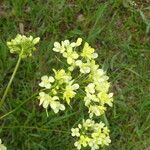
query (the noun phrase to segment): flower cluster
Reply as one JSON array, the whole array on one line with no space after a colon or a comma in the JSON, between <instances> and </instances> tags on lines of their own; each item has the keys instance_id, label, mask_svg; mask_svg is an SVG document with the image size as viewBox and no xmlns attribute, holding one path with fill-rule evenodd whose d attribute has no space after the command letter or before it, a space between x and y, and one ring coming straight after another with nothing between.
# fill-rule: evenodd
<instances>
[{"instance_id":1,"label":"flower cluster","mask_svg":"<svg viewBox=\"0 0 150 150\"><path fill-rule=\"evenodd\" d=\"M104 71L103 70L98 68L98 65L95 65L95 61L91 66L93 66L90 69L90 74L88 79L89 83L88 84L85 88L85 90L86 96L84 97L85 105L86 106L88 107L89 111L90 117L93 117L93 115L99 116L103 114L106 110L106 105L110 105L108 106L112 107L113 97L113 93L109 93L108 90L109 92L110 83L106 80L108 80L108 76L106 76Z\"/></svg>"},{"instance_id":2,"label":"flower cluster","mask_svg":"<svg viewBox=\"0 0 150 150\"><path fill-rule=\"evenodd\" d=\"M9 47L11 53L15 53L19 54L22 58L24 58L28 56L32 56L32 52L36 50L35 46L38 42L39 43L40 38L39 37L35 38L34 38L31 36L27 37L24 35L22 35L18 34L15 39L10 40L12 41L7 42L7 46Z\"/></svg>"},{"instance_id":3,"label":"flower cluster","mask_svg":"<svg viewBox=\"0 0 150 150\"><path fill-rule=\"evenodd\" d=\"M66 58L68 64L70 65L68 69L71 71L73 71L73 70L75 67L75 63L79 56L77 52L76 53L75 48L79 47L81 45L82 41L81 37L80 39L79 37L76 42L72 42L72 44L69 40L61 41L61 43L57 42L54 43L54 46L53 51L60 53L61 53L64 58Z\"/></svg>"},{"instance_id":4,"label":"flower cluster","mask_svg":"<svg viewBox=\"0 0 150 150\"><path fill-rule=\"evenodd\" d=\"M0 141L0 150L7 150L6 146L3 144L2 143L1 138Z\"/></svg>"},{"instance_id":5,"label":"flower cluster","mask_svg":"<svg viewBox=\"0 0 150 150\"><path fill-rule=\"evenodd\" d=\"M77 137L78 139L74 144L77 149L79 150L83 147L87 147L87 146L91 147L91 150L95 150L99 149L100 146L102 146L102 147L106 145L110 145L109 144L111 141L109 136L109 132L110 132L108 128L106 127L104 123L100 122L101 123L94 123L96 122L90 119L86 119L88 120L83 120L82 125L80 123L77 128L72 128L71 131L73 133L71 133L73 137Z\"/></svg>"},{"instance_id":6,"label":"flower cluster","mask_svg":"<svg viewBox=\"0 0 150 150\"><path fill-rule=\"evenodd\" d=\"M68 69L71 71L78 67L80 71L81 74L86 74L88 79L86 83L84 84L85 88L85 92L86 94L84 98L85 106L87 106L89 110L89 113L90 117L93 117L93 115L99 116L103 114L106 110L106 105L112 106L113 98L113 93L108 93L110 85L110 83L108 81L109 78L103 70L101 69L100 68L98 64L96 64L95 60L98 56L97 52L96 54L94 47L93 49L86 41L85 43L82 50L80 54L78 52L77 54L76 48L82 44L82 39L80 38L78 38L76 42L72 42L72 43L68 40L62 41L61 43L57 42L54 43L54 46L53 51L61 53L64 58L66 58L67 62L68 66L69 65Z\"/></svg>"},{"instance_id":7,"label":"flower cluster","mask_svg":"<svg viewBox=\"0 0 150 150\"><path fill-rule=\"evenodd\" d=\"M79 92L81 100L84 100L85 105L88 109L89 118L85 122L83 119L83 123L78 125L78 128L72 128L72 136L78 137L78 141L74 142L77 149L81 149L81 147L85 147L89 146L93 150L99 149L100 146L110 145L109 144L111 141L109 137L109 131L107 127L102 122L96 123L93 119L104 114L106 110L107 106L112 107L113 103L113 93L109 93L110 84L108 81L109 77L107 76L105 71L97 64L95 60L99 55L95 52L95 49L90 46L86 41L81 48L82 38L78 38L76 42L71 42L67 40L59 42L55 42L53 50L61 55L66 62L66 71L63 69L57 70L59 71L54 70L55 76L53 77L44 76L40 79L43 81L39 84L45 90L39 93L40 105L47 109L48 106L50 106L56 114L60 110L64 110L65 108L64 104L60 101L65 100L69 106L72 98L76 97L76 92L80 84L80 89L81 93ZM73 73L78 74L78 78L84 76L84 79L78 80L72 77ZM73 82L76 82L80 80L79 84Z\"/></svg>"},{"instance_id":8,"label":"flower cluster","mask_svg":"<svg viewBox=\"0 0 150 150\"><path fill-rule=\"evenodd\" d=\"M57 112L58 114L59 110L65 110L65 105L60 102L64 100L68 103L66 104L70 104L71 99L76 95L76 92L75 92L79 87L79 85L78 84L74 84L74 81L69 73L66 73L64 69L63 69L56 71L57 70L53 70L55 75L53 76L55 77L49 76L49 77L45 75L41 77L41 81L39 84L40 87L44 88L43 91L40 92L38 97L40 101L40 104L38 105L42 105L45 109L48 109L48 106L50 106L56 114Z\"/></svg>"}]
</instances>

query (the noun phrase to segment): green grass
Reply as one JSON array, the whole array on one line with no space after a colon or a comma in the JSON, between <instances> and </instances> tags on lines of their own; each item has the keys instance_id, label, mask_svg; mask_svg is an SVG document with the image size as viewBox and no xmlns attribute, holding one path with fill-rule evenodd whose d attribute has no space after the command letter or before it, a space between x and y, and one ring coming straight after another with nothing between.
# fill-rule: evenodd
<instances>
[{"instance_id":1,"label":"green grass","mask_svg":"<svg viewBox=\"0 0 150 150\"><path fill-rule=\"evenodd\" d=\"M26 35L41 36L41 41L38 47L38 51L35 53L33 58L28 58L22 61L5 102L5 106L0 113L1 116L13 110L14 111L0 120L0 137L8 148L8 150L73 150L73 139L69 134L70 129L81 121L85 114L82 103L78 105L74 104L74 111L70 108L63 112L56 115L51 111L49 117L46 117L46 113L42 108L38 106L38 101L35 95L39 90L38 84L41 76L52 72L52 67L59 67L55 60L55 55L52 51L53 41L60 41L66 39L75 40L78 36L89 42L92 46L96 48L99 55L98 63L107 71L112 83L112 91L115 93L114 98L114 108L107 110L107 117L109 121L111 133L110 135L112 142L108 150L150 150L150 60L150 9L148 0L142 1L135 1L138 6L132 6L131 3L124 0L91 0L87 1L83 0L11 0L1 2L0 7L0 94L1 96L10 78L17 60L17 56L10 54L5 41L15 37L17 33L23 33ZM23 24L24 29L21 28Z\"/></svg>"}]
</instances>

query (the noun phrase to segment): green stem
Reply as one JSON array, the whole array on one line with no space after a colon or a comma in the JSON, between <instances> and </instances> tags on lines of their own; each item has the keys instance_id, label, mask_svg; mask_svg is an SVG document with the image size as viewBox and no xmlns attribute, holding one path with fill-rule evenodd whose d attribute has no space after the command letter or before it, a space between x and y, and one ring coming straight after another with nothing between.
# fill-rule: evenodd
<instances>
[{"instance_id":1,"label":"green stem","mask_svg":"<svg viewBox=\"0 0 150 150\"><path fill-rule=\"evenodd\" d=\"M2 98L0 102L0 110L4 102L10 87L14 78L18 68L21 61L21 57L20 55L16 65L12 75L6 88Z\"/></svg>"},{"instance_id":2,"label":"green stem","mask_svg":"<svg viewBox=\"0 0 150 150\"><path fill-rule=\"evenodd\" d=\"M107 127L109 127L109 123L105 113L104 112L104 116L103 114L104 121Z\"/></svg>"},{"instance_id":3,"label":"green stem","mask_svg":"<svg viewBox=\"0 0 150 150\"><path fill-rule=\"evenodd\" d=\"M15 112L16 111L22 106L34 97L39 93L36 93L34 94L30 97L24 101L18 106L14 109L10 111L2 116L0 116L0 120Z\"/></svg>"}]
</instances>

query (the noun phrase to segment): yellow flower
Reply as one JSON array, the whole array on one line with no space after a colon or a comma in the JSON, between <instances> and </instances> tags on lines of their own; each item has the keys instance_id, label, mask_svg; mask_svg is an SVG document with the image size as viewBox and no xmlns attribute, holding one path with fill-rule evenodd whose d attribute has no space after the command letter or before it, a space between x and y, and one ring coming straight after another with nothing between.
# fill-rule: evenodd
<instances>
[{"instance_id":1,"label":"yellow flower","mask_svg":"<svg viewBox=\"0 0 150 150\"><path fill-rule=\"evenodd\" d=\"M111 140L109 136L108 136L102 139L102 146L107 145L108 146L111 142Z\"/></svg>"},{"instance_id":2,"label":"yellow flower","mask_svg":"<svg viewBox=\"0 0 150 150\"><path fill-rule=\"evenodd\" d=\"M99 146L97 140L90 140L89 145L91 148L91 150L95 150L99 149Z\"/></svg>"},{"instance_id":3,"label":"yellow flower","mask_svg":"<svg viewBox=\"0 0 150 150\"><path fill-rule=\"evenodd\" d=\"M103 133L106 133L104 134L109 135L110 130L106 127L103 128Z\"/></svg>"},{"instance_id":4,"label":"yellow flower","mask_svg":"<svg viewBox=\"0 0 150 150\"><path fill-rule=\"evenodd\" d=\"M103 114L104 114L105 110L106 112L106 107L98 105L91 105L89 106L89 110L90 118L94 117L92 116L94 115L99 116Z\"/></svg>"},{"instance_id":5,"label":"yellow flower","mask_svg":"<svg viewBox=\"0 0 150 150\"><path fill-rule=\"evenodd\" d=\"M65 48L70 47L70 41L68 40L64 40L66 41L62 41L62 44Z\"/></svg>"},{"instance_id":6,"label":"yellow flower","mask_svg":"<svg viewBox=\"0 0 150 150\"><path fill-rule=\"evenodd\" d=\"M40 101L39 105L44 105L42 106L46 109L48 106L50 102L51 98L49 95L44 92L40 92L39 95L38 99L40 99Z\"/></svg>"},{"instance_id":7,"label":"yellow flower","mask_svg":"<svg viewBox=\"0 0 150 150\"><path fill-rule=\"evenodd\" d=\"M80 144L84 146L82 147L87 147L88 143L90 139L86 136L81 135L80 138Z\"/></svg>"},{"instance_id":8,"label":"yellow flower","mask_svg":"<svg viewBox=\"0 0 150 150\"><path fill-rule=\"evenodd\" d=\"M60 97L56 96L51 97L50 95L43 92L40 92L39 95L38 99L39 97L40 100L40 104L38 105L43 105L44 108L47 109L49 105L50 106L56 114L57 112L58 114L59 110L61 110L63 110L61 111L65 110L65 106L58 101L60 99L58 98Z\"/></svg>"},{"instance_id":9,"label":"yellow flower","mask_svg":"<svg viewBox=\"0 0 150 150\"><path fill-rule=\"evenodd\" d=\"M85 44L82 52L81 55L83 57L90 60L94 58L97 58L98 56L98 54L93 52L95 51L94 48L90 47L88 43L86 42Z\"/></svg>"},{"instance_id":10,"label":"yellow flower","mask_svg":"<svg viewBox=\"0 0 150 150\"><path fill-rule=\"evenodd\" d=\"M2 143L1 138L0 141L0 150L7 150L6 146L3 144Z\"/></svg>"},{"instance_id":11,"label":"yellow flower","mask_svg":"<svg viewBox=\"0 0 150 150\"><path fill-rule=\"evenodd\" d=\"M106 81L100 83L98 82L94 82L96 86L96 90L100 92L108 92L110 85L110 83Z\"/></svg>"},{"instance_id":12,"label":"yellow flower","mask_svg":"<svg viewBox=\"0 0 150 150\"><path fill-rule=\"evenodd\" d=\"M67 63L70 65L76 62L74 61L80 56L76 53L78 52L73 51L72 47L69 47L66 52L63 53L63 57L67 58Z\"/></svg>"},{"instance_id":13,"label":"yellow flower","mask_svg":"<svg viewBox=\"0 0 150 150\"><path fill-rule=\"evenodd\" d=\"M102 70L104 69L99 69L95 70L94 72L92 72L91 76L95 84L97 82L101 83L106 81L110 78L107 76L106 76L104 71Z\"/></svg>"},{"instance_id":14,"label":"yellow flower","mask_svg":"<svg viewBox=\"0 0 150 150\"><path fill-rule=\"evenodd\" d=\"M51 88L51 84L49 83L52 83L56 80L51 76L49 77L45 75L46 76L42 76L41 78L42 82L38 84L40 85L38 86L45 87L46 89L50 89Z\"/></svg>"},{"instance_id":15,"label":"yellow flower","mask_svg":"<svg viewBox=\"0 0 150 150\"><path fill-rule=\"evenodd\" d=\"M79 150L81 149L81 145L79 141L78 141L74 143L74 146Z\"/></svg>"},{"instance_id":16,"label":"yellow flower","mask_svg":"<svg viewBox=\"0 0 150 150\"><path fill-rule=\"evenodd\" d=\"M95 93L95 84L93 83L89 83L85 89L86 92L93 94Z\"/></svg>"},{"instance_id":17,"label":"yellow flower","mask_svg":"<svg viewBox=\"0 0 150 150\"><path fill-rule=\"evenodd\" d=\"M58 80L60 84L63 83L67 83L73 78L68 74L66 73L64 69L63 69L56 71L54 68L53 70L55 74L55 79Z\"/></svg>"},{"instance_id":18,"label":"yellow flower","mask_svg":"<svg viewBox=\"0 0 150 150\"><path fill-rule=\"evenodd\" d=\"M95 74L95 73L99 67L98 63L97 65L95 61L96 60L91 60L89 63L90 68L91 70L91 74Z\"/></svg>"},{"instance_id":19,"label":"yellow flower","mask_svg":"<svg viewBox=\"0 0 150 150\"><path fill-rule=\"evenodd\" d=\"M65 51L69 49L72 49L73 48L81 45L82 39L80 38L78 38L76 43L74 42L70 43L70 41L68 40L62 41L61 44L59 42L55 42L54 45L53 51L61 53L64 55L66 55L66 54ZM63 54L64 52L65 54Z\"/></svg>"},{"instance_id":20,"label":"yellow flower","mask_svg":"<svg viewBox=\"0 0 150 150\"><path fill-rule=\"evenodd\" d=\"M92 102L99 102L99 100L97 96L88 92L87 91L85 98L84 96L85 106L89 106Z\"/></svg>"},{"instance_id":21,"label":"yellow flower","mask_svg":"<svg viewBox=\"0 0 150 150\"><path fill-rule=\"evenodd\" d=\"M54 96L51 101L50 104L51 108L53 109L54 113L58 113L60 109L61 110L64 111L65 110L65 106L58 101L55 100L60 99L56 96Z\"/></svg>"},{"instance_id":22,"label":"yellow flower","mask_svg":"<svg viewBox=\"0 0 150 150\"><path fill-rule=\"evenodd\" d=\"M72 83L73 81L69 83L70 84L66 86L65 89L63 96L63 100L64 98L69 105L70 103L70 99L74 97L76 93L76 92L73 91L76 90L80 87L79 86L78 84L73 84L72 86Z\"/></svg>"},{"instance_id":23,"label":"yellow flower","mask_svg":"<svg viewBox=\"0 0 150 150\"><path fill-rule=\"evenodd\" d=\"M112 105L113 100L112 96L113 98L113 93L108 94L105 92L99 92L101 93L97 93L99 94L97 95L101 103L101 105L104 105L105 103L109 105L111 108L113 104Z\"/></svg>"},{"instance_id":24,"label":"yellow flower","mask_svg":"<svg viewBox=\"0 0 150 150\"><path fill-rule=\"evenodd\" d=\"M86 129L84 130L88 130L88 128L90 128L94 126L95 125L95 121L91 119L86 119L88 120L84 120L82 121L83 127Z\"/></svg>"},{"instance_id":25,"label":"yellow flower","mask_svg":"<svg viewBox=\"0 0 150 150\"><path fill-rule=\"evenodd\" d=\"M58 42L55 42L54 45L53 51L57 52L64 53L65 49L66 50L63 44L62 45Z\"/></svg>"},{"instance_id":26,"label":"yellow flower","mask_svg":"<svg viewBox=\"0 0 150 150\"><path fill-rule=\"evenodd\" d=\"M72 132L71 135L74 136L79 137L80 136L79 129L80 128L72 128L71 131Z\"/></svg>"},{"instance_id":27,"label":"yellow flower","mask_svg":"<svg viewBox=\"0 0 150 150\"><path fill-rule=\"evenodd\" d=\"M90 63L84 63L80 60L77 60L75 63L75 65L79 67L80 68L80 72L84 74L90 73L90 69L91 71L89 64Z\"/></svg>"},{"instance_id":28,"label":"yellow flower","mask_svg":"<svg viewBox=\"0 0 150 150\"><path fill-rule=\"evenodd\" d=\"M7 42L7 46L9 47L11 53L15 53L19 54L22 58L24 58L28 56L32 56L32 52L36 50L35 46L38 42L39 44L40 38L38 37L34 39L31 35L30 37L25 37L27 36L18 34L15 39L10 40L12 41Z\"/></svg>"}]
</instances>

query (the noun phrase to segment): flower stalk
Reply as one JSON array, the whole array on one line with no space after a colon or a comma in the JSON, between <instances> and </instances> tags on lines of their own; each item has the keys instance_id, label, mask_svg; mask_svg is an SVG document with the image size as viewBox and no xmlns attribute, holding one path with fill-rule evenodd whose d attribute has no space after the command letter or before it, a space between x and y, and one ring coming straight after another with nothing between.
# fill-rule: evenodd
<instances>
[{"instance_id":1,"label":"flower stalk","mask_svg":"<svg viewBox=\"0 0 150 150\"><path fill-rule=\"evenodd\" d=\"M15 67L12 75L4 92L2 99L0 101L0 110L5 100L8 93L10 87L15 76L19 66L22 59L28 57L32 56L32 52L36 50L35 46L38 42L39 43L40 38L39 37L35 38L31 37L33 36L26 37L25 35L21 35L19 34L15 37L17 38L12 39L12 40L7 42L7 45L10 50L10 53L14 53L19 55L19 57Z\"/></svg>"},{"instance_id":2,"label":"flower stalk","mask_svg":"<svg viewBox=\"0 0 150 150\"><path fill-rule=\"evenodd\" d=\"M2 98L0 102L0 110L6 98L7 94L9 90L13 80L19 67L21 60L21 55L20 55L17 62L12 75L9 81L5 90Z\"/></svg>"}]
</instances>

